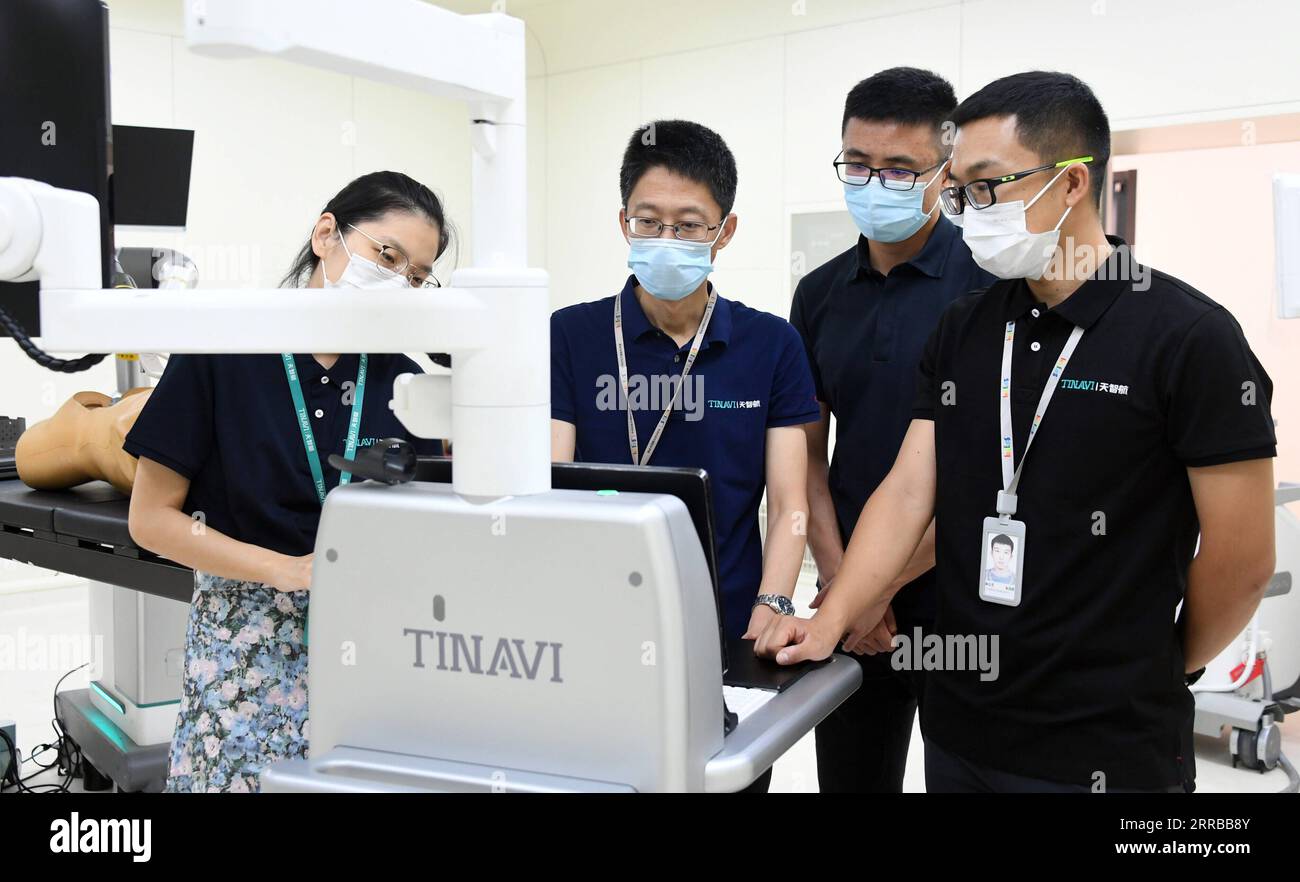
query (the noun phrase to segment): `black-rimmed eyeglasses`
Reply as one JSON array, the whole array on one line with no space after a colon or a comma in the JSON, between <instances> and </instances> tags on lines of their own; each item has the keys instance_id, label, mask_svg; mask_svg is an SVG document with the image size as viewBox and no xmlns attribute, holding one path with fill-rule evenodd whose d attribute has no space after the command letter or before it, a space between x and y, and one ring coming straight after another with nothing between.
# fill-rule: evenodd
<instances>
[{"instance_id":1,"label":"black-rimmed eyeglasses","mask_svg":"<svg viewBox=\"0 0 1300 882\"><path fill-rule=\"evenodd\" d=\"M941 167L947 160L945 159L926 169L919 171L902 168L877 168L858 162L844 161L842 150L833 163L838 177L842 182L851 186L860 187L866 186L875 175L885 189L904 191L913 189L919 177Z\"/></svg>"},{"instance_id":2,"label":"black-rimmed eyeglasses","mask_svg":"<svg viewBox=\"0 0 1300 882\"><path fill-rule=\"evenodd\" d=\"M977 210L990 207L997 202L996 187L1002 184L1016 181L1039 172L1065 167L1073 164L1093 162L1093 156L1086 156L1066 160L1003 176L974 180L964 185L946 187L939 191L944 211L949 215L958 215L962 213L967 202Z\"/></svg>"}]
</instances>

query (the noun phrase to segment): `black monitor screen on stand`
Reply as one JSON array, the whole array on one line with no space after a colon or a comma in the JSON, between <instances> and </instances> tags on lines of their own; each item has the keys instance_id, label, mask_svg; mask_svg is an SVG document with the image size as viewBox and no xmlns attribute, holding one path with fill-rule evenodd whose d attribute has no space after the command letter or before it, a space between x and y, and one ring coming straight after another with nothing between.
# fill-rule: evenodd
<instances>
[{"instance_id":1,"label":"black monitor screen on stand","mask_svg":"<svg viewBox=\"0 0 1300 882\"><path fill-rule=\"evenodd\" d=\"M186 227L194 137L193 130L113 125L114 163L112 184L113 198L112 220L115 226L140 226L154 228L182 228Z\"/></svg>"}]
</instances>

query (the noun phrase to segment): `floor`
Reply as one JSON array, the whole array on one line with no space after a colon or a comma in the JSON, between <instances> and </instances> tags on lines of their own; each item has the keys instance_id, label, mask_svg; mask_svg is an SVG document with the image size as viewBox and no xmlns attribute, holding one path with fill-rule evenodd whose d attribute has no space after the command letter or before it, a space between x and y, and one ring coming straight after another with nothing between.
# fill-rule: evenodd
<instances>
[{"instance_id":1,"label":"floor","mask_svg":"<svg viewBox=\"0 0 1300 882\"><path fill-rule=\"evenodd\" d=\"M19 746L26 757L37 744L52 740L52 697L55 684L68 670L87 661L95 662L95 648L85 641L88 615L86 585L78 580L33 571L31 580L11 579L0 584L0 718L17 720ZM1196 737L1199 792L1273 792L1287 785L1286 774L1280 768L1265 774L1232 767L1226 738ZM818 789L813 735L808 735L775 764L771 790L775 792L814 792ZM918 726L914 728L904 784L905 792L924 792L923 749ZM1283 751L1300 763L1300 716L1283 726ZM85 668L68 677L61 689L83 689L89 680ZM814 592L810 585L801 585L795 601L804 612ZM30 783L57 780L51 771ZM14 647L26 647L27 652L14 652ZM24 772L35 770L29 763ZM80 790L79 780L71 789Z\"/></svg>"}]
</instances>

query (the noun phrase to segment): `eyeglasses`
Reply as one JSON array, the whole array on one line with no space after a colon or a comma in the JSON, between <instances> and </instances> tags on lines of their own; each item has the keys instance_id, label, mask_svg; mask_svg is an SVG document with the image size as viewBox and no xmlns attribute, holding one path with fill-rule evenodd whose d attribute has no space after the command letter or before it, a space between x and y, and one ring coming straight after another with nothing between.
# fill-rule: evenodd
<instances>
[{"instance_id":1,"label":"eyeglasses","mask_svg":"<svg viewBox=\"0 0 1300 882\"><path fill-rule=\"evenodd\" d=\"M709 240L709 233L720 228L722 224L711 226L703 222L689 221L676 224L667 224L657 219L644 217L630 217L625 220L630 236L637 238L659 238L665 228L673 231L674 238L685 241L701 242Z\"/></svg>"},{"instance_id":2,"label":"eyeglasses","mask_svg":"<svg viewBox=\"0 0 1300 882\"><path fill-rule=\"evenodd\" d=\"M996 186L1019 180L1035 173L1064 167L1078 163L1088 163L1093 161L1092 155L1070 159L1007 175L975 180L963 186L952 186L941 189L940 194L944 211L949 215L959 215L963 213L966 202L977 210L987 208L996 203Z\"/></svg>"},{"instance_id":3,"label":"eyeglasses","mask_svg":"<svg viewBox=\"0 0 1300 882\"><path fill-rule=\"evenodd\" d=\"M842 161L842 150L833 163L838 177L842 182L851 186L862 187L869 183L873 175L877 176L885 189L904 191L913 189L919 177L940 167L946 162L946 158L926 169L919 171L902 168L875 168L862 163Z\"/></svg>"},{"instance_id":4,"label":"eyeglasses","mask_svg":"<svg viewBox=\"0 0 1300 882\"><path fill-rule=\"evenodd\" d=\"M381 270L392 275L406 277L411 287L419 289L433 289L441 287L438 281L430 272L417 268L413 268L409 257L399 248L381 242L358 228L352 224L346 225L371 241L377 247L378 253L375 263Z\"/></svg>"}]
</instances>

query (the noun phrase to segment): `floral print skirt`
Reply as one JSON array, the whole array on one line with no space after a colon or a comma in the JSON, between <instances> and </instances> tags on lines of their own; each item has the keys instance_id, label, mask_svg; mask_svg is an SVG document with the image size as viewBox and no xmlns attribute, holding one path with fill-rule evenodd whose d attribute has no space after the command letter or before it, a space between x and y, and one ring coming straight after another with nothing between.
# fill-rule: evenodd
<instances>
[{"instance_id":1,"label":"floral print skirt","mask_svg":"<svg viewBox=\"0 0 1300 882\"><path fill-rule=\"evenodd\" d=\"M309 592L281 592L260 583L235 581L196 571L186 639L185 665L179 714L170 750L166 792L256 792L259 787L258 775L265 767L281 759L307 757L309 731L307 704L307 648L303 640Z\"/></svg>"}]
</instances>

